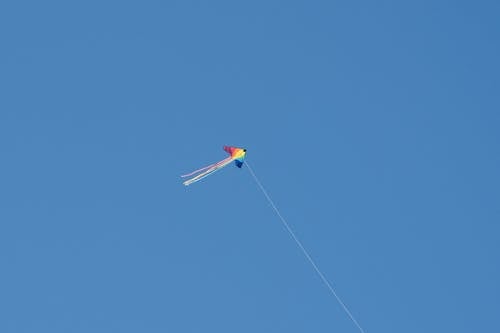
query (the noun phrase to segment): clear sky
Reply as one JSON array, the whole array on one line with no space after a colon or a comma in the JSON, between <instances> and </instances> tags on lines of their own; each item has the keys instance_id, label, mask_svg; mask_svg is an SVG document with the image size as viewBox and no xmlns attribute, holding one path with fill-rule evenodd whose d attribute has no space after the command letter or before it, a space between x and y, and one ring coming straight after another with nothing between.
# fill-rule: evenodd
<instances>
[{"instance_id":1,"label":"clear sky","mask_svg":"<svg viewBox=\"0 0 500 333\"><path fill-rule=\"evenodd\" d=\"M230 167L190 187L183 187L179 175L226 157L222 144L248 148L247 159L288 222L366 332L500 332L500 64L499 1L266 1L2 1L0 12L0 333L194 332L358 332L292 240L245 168Z\"/></svg>"}]
</instances>

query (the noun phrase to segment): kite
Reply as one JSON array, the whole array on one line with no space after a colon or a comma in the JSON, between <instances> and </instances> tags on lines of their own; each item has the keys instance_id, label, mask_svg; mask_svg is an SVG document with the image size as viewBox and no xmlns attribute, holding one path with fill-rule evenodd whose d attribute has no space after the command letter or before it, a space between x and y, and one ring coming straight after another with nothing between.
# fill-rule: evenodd
<instances>
[{"instance_id":1,"label":"kite","mask_svg":"<svg viewBox=\"0 0 500 333\"><path fill-rule=\"evenodd\" d=\"M230 156L220 161L194 171L188 174L180 176L183 178L195 176L183 182L183 184L187 186L200 180L208 176L233 162L234 161L237 167L241 169L246 153L246 149L228 146L223 146L223 148Z\"/></svg>"}]
</instances>

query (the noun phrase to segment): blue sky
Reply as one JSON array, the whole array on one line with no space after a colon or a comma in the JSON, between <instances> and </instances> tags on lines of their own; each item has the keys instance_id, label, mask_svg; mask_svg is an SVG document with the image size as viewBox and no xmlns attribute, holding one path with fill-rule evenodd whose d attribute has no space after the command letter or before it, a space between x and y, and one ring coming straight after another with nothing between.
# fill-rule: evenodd
<instances>
[{"instance_id":1,"label":"blue sky","mask_svg":"<svg viewBox=\"0 0 500 333\"><path fill-rule=\"evenodd\" d=\"M228 168L186 189L178 175L224 158L223 144L248 148L248 161L293 229L366 332L492 332L500 330L500 237L500 148L500 64L498 1L430 1L321 1L210 1L88 1L84 3L12 1L0 4L0 155L0 332L358 332L323 284L281 224L246 169Z\"/></svg>"}]
</instances>

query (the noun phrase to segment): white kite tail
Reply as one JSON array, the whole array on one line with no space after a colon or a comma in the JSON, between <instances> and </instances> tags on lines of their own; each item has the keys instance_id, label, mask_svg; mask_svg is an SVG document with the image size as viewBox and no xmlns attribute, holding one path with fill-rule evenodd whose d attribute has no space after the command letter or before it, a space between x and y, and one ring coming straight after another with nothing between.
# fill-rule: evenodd
<instances>
[{"instance_id":1,"label":"white kite tail","mask_svg":"<svg viewBox=\"0 0 500 333\"><path fill-rule=\"evenodd\" d=\"M229 157L225 159L215 163L209 165L202 168L196 170L192 172L181 176L183 178L191 176L208 169L212 168L229 160L231 160L231 157Z\"/></svg>"},{"instance_id":2,"label":"white kite tail","mask_svg":"<svg viewBox=\"0 0 500 333\"><path fill-rule=\"evenodd\" d=\"M184 185L187 186L200 180L210 175L231 163L234 160L230 157L229 157L211 166L207 169L208 168L204 168L200 170L208 169L207 170L201 173L194 177L183 182ZM195 173L190 173L193 174Z\"/></svg>"},{"instance_id":3,"label":"white kite tail","mask_svg":"<svg viewBox=\"0 0 500 333\"><path fill-rule=\"evenodd\" d=\"M287 222L281 214L265 189L255 174L253 170L248 163L248 161L246 161L247 168L254 179L258 186L277 215L291 236L303 253L316 272L319 276L330 292L335 298L352 321L361 333L364 333L364 331L345 304L337 294L333 287L328 281L324 275L320 270L307 251L299 240L294 233Z\"/></svg>"}]
</instances>

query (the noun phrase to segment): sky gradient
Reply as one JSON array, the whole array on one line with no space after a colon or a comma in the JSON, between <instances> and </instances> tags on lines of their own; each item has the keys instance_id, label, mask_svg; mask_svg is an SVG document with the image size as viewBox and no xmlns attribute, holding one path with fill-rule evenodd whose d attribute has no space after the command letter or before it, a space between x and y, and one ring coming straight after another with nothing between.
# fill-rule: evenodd
<instances>
[{"instance_id":1,"label":"sky gradient","mask_svg":"<svg viewBox=\"0 0 500 333\"><path fill-rule=\"evenodd\" d=\"M381 1L270 1L88 1L79 4L62 1L7 1L0 4L0 306L0 331L5 333L164 332L359 332L336 302L280 222L246 168L229 167L186 189L179 175L227 157L222 145L245 147L249 163L296 234L366 332L500 332L500 148L500 43L499 3L495 1Z\"/></svg>"}]
</instances>

